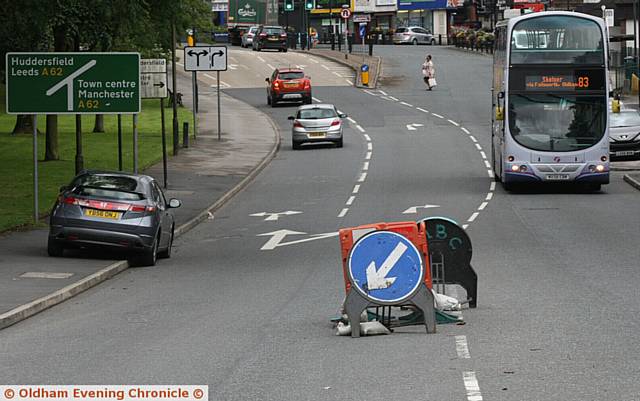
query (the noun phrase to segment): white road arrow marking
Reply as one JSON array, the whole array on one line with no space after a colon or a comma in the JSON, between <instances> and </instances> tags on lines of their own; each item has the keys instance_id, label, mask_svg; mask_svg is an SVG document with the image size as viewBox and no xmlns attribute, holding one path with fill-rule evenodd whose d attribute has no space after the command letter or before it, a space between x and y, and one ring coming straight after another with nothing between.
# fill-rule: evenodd
<instances>
[{"instance_id":1,"label":"white road arrow marking","mask_svg":"<svg viewBox=\"0 0 640 401\"><path fill-rule=\"evenodd\" d=\"M304 212L296 211L286 211L284 212L262 212L250 214L250 216L257 217L263 217L268 216L263 220L266 221L276 221L278 220L280 216L287 216L299 214L303 213Z\"/></svg>"},{"instance_id":2,"label":"white road arrow marking","mask_svg":"<svg viewBox=\"0 0 640 401\"><path fill-rule=\"evenodd\" d=\"M414 206L407 209L403 212L401 213L406 214L415 214L417 213L417 209L419 208L424 209L441 207L439 205L435 205L425 204L427 205L419 206Z\"/></svg>"},{"instance_id":3,"label":"white road arrow marking","mask_svg":"<svg viewBox=\"0 0 640 401\"><path fill-rule=\"evenodd\" d=\"M369 290L380 289L385 289L392 285L395 281L397 277L386 277L407 249L407 247L404 243L400 242L397 245L388 257L387 257L378 270L376 270L375 261L372 261L366 269L367 283L367 287Z\"/></svg>"},{"instance_id":4,"label":"white road arrow marking","mask_svg":"<svg viewBox=\"0 0 640 401\"><path fill-rule=\"evenodd\" d=\"M408 124L407 123L406 128L411 131L415 131L417 127L421 127L425 126L422 124L415 123L411 124Z\"/></svg>"},{"instance_id":5,"label":"white road arrow marking","mask_svg":"<svg viewBox=\"0 0 640 401\"><path fill-rule=\"evenodd\" d=\"M293 241L285 242L281 242L285 237L289 235L305 235L306 233L305 233L285 229L267 233L259 234L256 236L272 236L261 248L261 250L272 250L280 246L284 246L297 244L321 239L333 237L338 235L338 232L334 232L318 234L314 234L307 238Z\"/></svg>"}]
</instances>

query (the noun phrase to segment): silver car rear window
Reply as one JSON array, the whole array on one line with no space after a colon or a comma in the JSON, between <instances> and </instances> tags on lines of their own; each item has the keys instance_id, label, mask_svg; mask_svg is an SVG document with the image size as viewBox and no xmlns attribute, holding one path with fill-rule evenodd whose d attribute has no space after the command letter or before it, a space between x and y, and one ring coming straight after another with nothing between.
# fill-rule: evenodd
<instances>
[{"instance_id":1,"label":"silver car rear window","mask_svg":"<svg viewBox=\"0 0 640 401\"><path fill-rule=\"evenodd\" d=\"M312 109L303 109L298 112L298 119L319 119L332 118L337 117L337 113L333 109L325 108L316 108Z\"/></svg>"},{"instance_id":2,"label":"silver car rear window","mask_svg":"<svg viewBox=\"0 0 640 401\"><path fill-rule=\"evenodd\" d=\"M89 174L78 177L72 184L73 192L78 195L85 196L92 196L111 199L135 201L144 199L145 197L138 185L138 181L130 177L103 175L93 175Z\"/></svg>"}]
</instances>

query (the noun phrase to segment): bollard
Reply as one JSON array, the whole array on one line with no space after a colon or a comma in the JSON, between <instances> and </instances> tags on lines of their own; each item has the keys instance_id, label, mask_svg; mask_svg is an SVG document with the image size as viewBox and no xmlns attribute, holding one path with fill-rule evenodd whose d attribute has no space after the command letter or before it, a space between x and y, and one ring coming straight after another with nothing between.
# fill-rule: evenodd
<instances>
[{"instance_id":1,"label":"bollard","mask_svg":"<svg viewBox=\"0 0 640 401\"><path fill-rule=\"evenodd\" d=\"M331 36L331 50L335 50L335 34L331 33L330 38Z\"/></svg>"},{"instance_id":2,"label":"bollard","mask_svg":"<svg viewBox=\"0 0 640 401\"><path fill-rule=\"evenodd\" d=\"M189 123L187 122L183 122L183 148L188 148L189 146L189 142L188 127Z\"/></svg>"},{"instance_id":3,"label":"bollard","mask_svg":"<svg viewBox=\"0 0 640 401\"><path fill-rule=\"evenodd\" d=\"M361 77L362 85L364 86L368 86L369 82L369 66L366 64L362 64L361 69Z\"/></svg>"},{"instance_id":4,"label":"bollard","mask_svg":"<svg viewBox=\"0 0 640 401\"><path fill-rule=\"evenodd\" d=\"M370 42L369 45L369 53L368 51L369 56L372 56L373 54L373 42Z\"/></svg>"},{"instance_id":5,"label":"bollard","mask_svg":"<svg viewBox=\"0 0 640 401\"><path fill-rule=\"evenodd\" d=\"M442 34L439 34L439 38L438 43L440 45L442 45Z\"/></svg>"}]
</instances>

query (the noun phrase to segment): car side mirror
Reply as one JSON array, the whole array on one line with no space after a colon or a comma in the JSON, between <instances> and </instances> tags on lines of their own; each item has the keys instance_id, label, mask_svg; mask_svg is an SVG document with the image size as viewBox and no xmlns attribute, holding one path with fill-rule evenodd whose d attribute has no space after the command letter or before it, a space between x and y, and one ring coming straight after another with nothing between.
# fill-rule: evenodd
<instances>
[{"instance_id":1,"label":"car side mirror","mask_svg":"<svg viewBox=\"0 0 640 401\"><path fill-rule=\"evenodd\" d=\"M266 77L265 82L269 83L271 81L269 80L271 79L267 78Z\"/></svg>"},{"instance_id":2,"label":"car side mirror","mask_svg":"<svg viewBox=\"0 0 640 401\"><path fill-rule=\"evenodd\" d=\"M179 208L181 205L182 204L180 200L173 198L171 199L170 199L168 204L169 208Z\"/></svg>"},{"instance_id":3,"label":"car side mirror","mask_svg":"<svg viewBox=\"0 0 640 401\"><path fill-rule=\"evenodd\" d=\"M293 116L288 116L287 119L289 120L293 120L291 121L295 120L295 117Z\"/></svg>"},{"instance_id":4,"label":"car side mirror","mask_svg":"<svg viewBox=\"0 0 640 401\"><path fill-rule=\"evenodd\" d=\"M348 115L343 113L338 115L340 116L339 117L343 119L348 117Z\"/></svg>"}]
</instances>

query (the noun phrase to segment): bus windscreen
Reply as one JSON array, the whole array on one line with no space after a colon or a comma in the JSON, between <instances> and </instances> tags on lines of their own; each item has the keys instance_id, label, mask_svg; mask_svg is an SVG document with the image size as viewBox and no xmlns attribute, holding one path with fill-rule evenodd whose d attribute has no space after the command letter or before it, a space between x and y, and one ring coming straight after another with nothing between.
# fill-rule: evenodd
<instances>
[{"instance_id":1,"label":"bus windscreen","mask_svg":"<svg viewBox=\"0 0 640 401\"><path fill-rule=\"evenodd\" d=\"M572 16L560 16L556 15L531 18L517 23L512 30L510 49L511 57L511 64L565 64L600 65L604 64L604 53L603 34L598 24L591 20Z\"/></svg>"}]
</instances>

